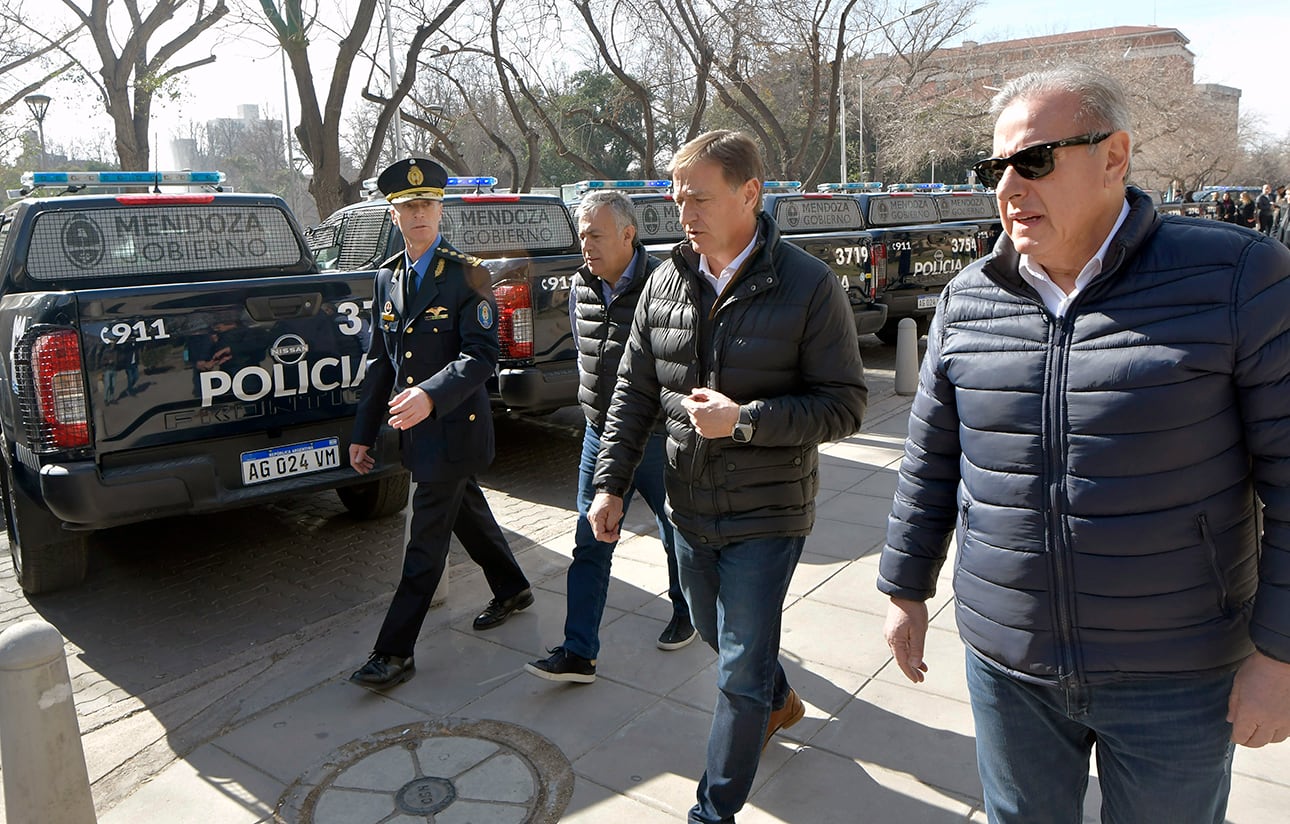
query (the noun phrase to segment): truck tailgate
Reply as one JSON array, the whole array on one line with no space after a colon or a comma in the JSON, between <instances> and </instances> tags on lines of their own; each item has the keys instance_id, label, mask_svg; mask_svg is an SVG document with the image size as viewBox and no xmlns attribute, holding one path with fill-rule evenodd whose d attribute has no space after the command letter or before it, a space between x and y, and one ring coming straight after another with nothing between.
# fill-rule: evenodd
<instances>
[{"instance_id":1,"label":"truck tailgate","mask_svg":"<svg viewBox=\"0 0 1290 824\"><path fill-rule=\"evenodd\" d=\"M89 289L76 292L95 446L99 456L120 451L275 430L352 414L365 367L372 272L361 272L120 288Z\"/></svg>"}]
</instances>

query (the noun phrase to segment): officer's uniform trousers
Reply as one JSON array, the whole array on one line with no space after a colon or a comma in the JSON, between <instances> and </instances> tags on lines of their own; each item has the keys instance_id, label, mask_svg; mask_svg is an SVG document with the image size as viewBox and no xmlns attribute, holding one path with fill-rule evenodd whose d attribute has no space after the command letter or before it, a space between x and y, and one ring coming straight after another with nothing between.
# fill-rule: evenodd
<instances>
[{"instance_id":1,"label":"officer's uniform trousers","mask_svg":"<svg viewBox=\"0 0 1290 824\"><path fill-rule=\"evenodd\" d=\"M490 403L484 384L495 370L498 350L494 302L486 273L443 241L432 251L436 257L415 295L404 296L405 262L402 253L385 264L377 276L373 307L373 333L352 442L371 444L388 413L388 398L407 387L418 386L435 402L431 417L400 433L401 458L414 479L410 536L405 552L401 579L373 649L378 653L404 657L411 655L437 585L444 574L452 534L456 534L469 556L482 568L495 599L509 599L529 586L476 480L476 474L491 464L495 450Z\"/></svg>"}]
</instances>

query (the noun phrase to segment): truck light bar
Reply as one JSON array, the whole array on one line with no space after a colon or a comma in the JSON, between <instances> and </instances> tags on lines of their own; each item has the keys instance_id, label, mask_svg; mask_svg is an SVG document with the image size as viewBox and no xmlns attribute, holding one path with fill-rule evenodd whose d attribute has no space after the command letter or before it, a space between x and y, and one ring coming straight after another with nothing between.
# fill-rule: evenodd
<instances>
[{"instance_id":1,"label":"truck light bar","mask_svg":"<svg viewBox=\"0 0 1290 824\"><path fill-rule=\"evenodd\" d=\"M497 185L498 179L493 176L448 176L446 186L450 187L492 187Z\"/></svg>"},{"instance_id":2,"label":"truck light bar","mask_svg":"<svg viewBox=\"0 0 1290 824\"><path fill-rule=\"evenodd\" d=\"M651 180L588 180L580 181L574 184L576 191L580 193L592 190L643 189L656 189L671 188L671 180L653 179Z\"/></svg>"},{"instance_id":3,"label":"truck light bar","mask_svg":"<svg viewBox=\"0 0 1290 824\"><path fill-rule=\"evenodd\" d=\"M880 182L847 182L845 183L826 183L817 185L817 191L824 192L850 192L881 191L883 184Z\"/></svg>"},{"instance_id":4,"label":"truck light bar","mask_svg":"<svg viewBox=\"0 0 1290 824\"><path fill-rule=\"evenodd\" d=\"M23 186L31 188L43 186L76 186L169 185L207 185L218 186L225 181L224 173L216 171L99 171L27 172L21 176Z\"/></svg>"},{"instance_id":5,"label":"truck light bar","mask_svg":"<svg viewBox=\"0 0 1290 824\"><path fill-rule=\"evenodd\" d=\"M911 184L891 184L888 188L888 192L940 191L946 191L947 187L943 184L937 183L913 183Z\"/></svg>"},{"instance_id":6,"label":"truck light bar","mask_svg":"<svg viewBox=\"0 0 1290 824\"><path fill-rule=\"evenodd\" d=\"M762 182L762 187L764 191L784 191L801 189L802 185L801 181L790 181L768 180Z\"/></svg>"}]
</instances>

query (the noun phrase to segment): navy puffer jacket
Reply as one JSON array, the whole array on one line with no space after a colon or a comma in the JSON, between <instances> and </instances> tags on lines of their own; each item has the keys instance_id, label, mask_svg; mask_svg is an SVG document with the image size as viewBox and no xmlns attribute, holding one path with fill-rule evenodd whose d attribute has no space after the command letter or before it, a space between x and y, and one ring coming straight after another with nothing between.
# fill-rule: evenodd
<instances>
[{"instance_id":1,"label":"navy puffer jacket","mask_svg":"<svg viewBox=\"0 0 1290 824\"><path fill-rule=\"evenodd\" d=\"M1149 197L1130 187L1128 217L1108 249L1103 272L1076 298L1063 319L1055 319L1018 273L1018 256L1005 234L992 254L967 268L945 289L929 336L880 572L879 588L889 595L921 601L931 596L954 529L958 535L954 574L957 622L967 645L1024 680L1090 683L1231 668L1256 647L1277 660L1290 661L1290 250L1253 232L1210 220L1157 216ZM1261 543L1256 513L1263 504Z\"/></svg>"}]
</instances>

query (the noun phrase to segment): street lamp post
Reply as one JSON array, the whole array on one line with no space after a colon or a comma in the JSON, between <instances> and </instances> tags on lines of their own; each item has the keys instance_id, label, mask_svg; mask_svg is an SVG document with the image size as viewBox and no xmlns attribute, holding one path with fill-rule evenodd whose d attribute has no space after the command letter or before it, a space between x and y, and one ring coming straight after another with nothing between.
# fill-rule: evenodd
<instances>
[{"instance_id":1,"label":"street lamp post","mask_svg":"<svg viewBox=\"0 0 1290 824\"><path fill-rule=\"evenodd\" d=\"M847 183L846 126L845 83L845 54L846 48L844 43L839 56L839 111L840 133L840 182ZM937 4L933 2L919 7L898 17L857 33L852 37L861 37L883 29L893 24L920 14L933 8ZM857 80L860 84L861 117L860 124L860 131L862 158L862 174L864 173L863 162L863 83L862 75L858 75Z\"/></svg>"},{"instance_id":2,"label":"street lamp post","mask_svg":"<svg viewBox=\"0 0 1290 824\"><path fill-rule=\"evenodd\" d=\"M931 159L931 178L930 182L934 185L936 181L935 176L936 155L934 151L929 151L929 156Z\"/></svg>"},{"instance_id":3,"label":"street lamp post","mask_svg":"<svg viewBox=\"0 0 1290 824\"><path fill-rule=\"evenodd\" d=\"M41 171L45 169L46 159L45 139L43 129L43 122L52 99L47 95L37 93L25 96L24 101L29 108L38 125L38 130L41 153L40 164Z\"/></svg>"}]
</instances>

